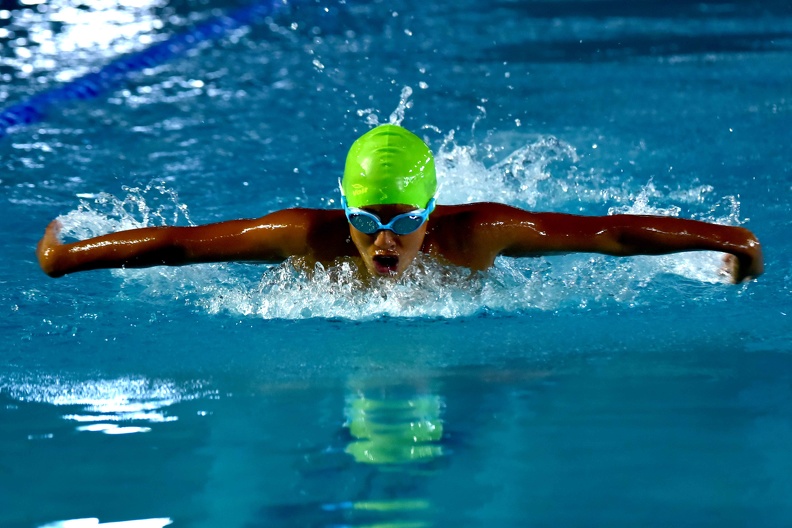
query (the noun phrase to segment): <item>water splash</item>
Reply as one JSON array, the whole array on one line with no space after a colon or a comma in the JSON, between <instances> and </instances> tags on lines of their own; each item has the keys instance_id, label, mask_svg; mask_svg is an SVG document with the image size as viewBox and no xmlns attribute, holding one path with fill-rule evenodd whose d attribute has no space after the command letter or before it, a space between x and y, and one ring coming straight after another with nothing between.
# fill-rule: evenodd
<instances>
[{"instance_id":1,"label":"water splash","mask_svg":"<svg viewBox=\"0 0 792 528\"><path fill-rule=\"evenodd\" d=\"M405 118L406 110L412 108L413 102L409 100L413 92L412 87L406 86L402 89L399 103L396 109L389 117L389 123L395 125L401 125Z\"/></svg>"},{"instance_id":2,"label":"water splash","mask_svg":"<svg viewBox=\"0 0 792 528\"><path fill-rule=\"evenodd\" d=\"M379 125L379 119L376 113L376 109L372 108L368 108L364 109L358 109L356 112L359 117L365 117L366 124L375 127Z\"/></svg>"},{"instance_id":3,"label":"water splash","mask_svg":"<svg viewBox=\"0 0 792 528\"><path fill-rule=\"evenodd\" d=\"M399 102L396 109L389 115L388 123L400 126L404 121L407 110L413 107L413 102L409 100L413 92L412 87L406 86L402 88ZM365 117L365 124L375 127L380 124L380 120L376 108L370 108L358 109L355 113L360 117Z\"/></svg>"},{"instance_id":4,"label":"water splash","mask_svg":"<svg viewBox=\"0 0 792 528\"><path fill-rule=\"evenodd\" d=\"M486 153L486 158L496 157L492 148L481 148L476 145L458 145L453 132L446 136L436 155L438 178L442 183L443 191L438 200L442 203L469 203L481 201L492 201L533 208L539 203L546 203L551 206L570 199L569 190L577 175L572 172L563 178L553 178L551 169L555 164L573 163L579 160L574 146L552 136L540 137L518 148L488 166L482 158L481 149Z\"/></svg>"},{"instance_id":5,"label":"water splash","mask_svg":"<svg viewBox=\"0 0 792 528\"><path fill-rule=\"evenodd\" d=\"M351 260L343 260L327 267L319 264L309 273L301 272L292 260L266 271L256 290L252 291L239 284L215 290L215 294L199 300L198 304L210 313L225 312L267 318L298 319L314 317L363 320L385 316L400 317L430 317L451 318L473 314L480 310L486 282L483 275L471 274L470 270L441 264L425 256L420 256L398 280L376 278L367 283L361 280L356 263Z\"/></svg>"},{"instance_id":6,"label":"water splash","mask_svg":"<svg viewBox=\"0 0 792 528\"><path fill-rule=\"evenodd\" d=\"M143 187L121 187L128 194L120 199L109 193L104 192L96 194L84 193L77 195L82 199L77 209L59 217L62 227L61 236L74 238L80 240L113 232L159 225L175 225L182 224L193 225L186 205L179 202L177 193L163 182L153 182Z\"/></svg>"}]
</instances>

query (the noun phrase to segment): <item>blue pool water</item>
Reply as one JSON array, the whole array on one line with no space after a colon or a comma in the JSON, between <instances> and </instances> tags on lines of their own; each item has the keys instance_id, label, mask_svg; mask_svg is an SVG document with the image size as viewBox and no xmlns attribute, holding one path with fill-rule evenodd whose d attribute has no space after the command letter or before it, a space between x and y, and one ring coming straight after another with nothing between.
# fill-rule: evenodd
<instances>
[{"instance_id":1,"label":"blue pool water","mask_svg":"<svg viewBox=\"0 0 792 528\"><path fill-rule=\"evenodd\" d=\"M790 323L792 144L792 8L789 3L569 1L517 2L294 2L272 15L193 42L176 56L150 62L91 93L65 97L83 78L239 9L231 2L150 0L127 6L3 2L0 12L0 111L27 101L49 101L28 123L6 121L0 143L3 251L0 299L4 340L0 346L0 527L519 526L789 526L792 521L792 331ZM532 209L588 214L640 213L673 215L749 227L765 247L766 274L750 284L730 286L719 272L721 254L705 253L620 259L594 255L499 260L493 270L470 279L464 271L423 262L403 280L360 289L343 263L306 276L290 266L210 265L165 269L98 271L52 280L38 270L33 249L49 220L60 216L67 240L143 225L204 223L263 214L286 206L338 207L337 184L347 146L373 123L399 122L426 138L437 154L443 204L493 199Z\"/></svg>"}]
</instances>

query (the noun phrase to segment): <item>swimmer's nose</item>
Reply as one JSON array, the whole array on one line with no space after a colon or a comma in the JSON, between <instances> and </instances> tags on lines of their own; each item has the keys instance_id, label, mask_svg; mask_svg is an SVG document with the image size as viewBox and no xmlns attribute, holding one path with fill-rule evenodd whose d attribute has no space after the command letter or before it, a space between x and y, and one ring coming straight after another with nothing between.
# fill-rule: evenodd
<instances>
[{"instance_id":1,"label":"swimmer's nose","mask_svg":"<svg viewBox=\"0 0 792 528\"><path fill-rule=\"evenodd\" d=\"M394 234L389 230L381 230L377 232L374 244L378 247L386 249L393 248L395 245L395 241Z\"/></svg>"}]
</instances>

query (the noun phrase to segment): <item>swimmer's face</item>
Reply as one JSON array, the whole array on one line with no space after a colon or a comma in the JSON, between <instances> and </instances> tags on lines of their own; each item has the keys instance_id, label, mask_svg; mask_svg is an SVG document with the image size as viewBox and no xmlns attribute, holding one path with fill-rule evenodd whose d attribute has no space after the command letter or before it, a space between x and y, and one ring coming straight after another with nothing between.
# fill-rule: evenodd
<instances>
[{"instance_id":1,"label":"swimmer's face","mask_svg":"<svg viewBox=\"0 0 792 528\"><path fill-rule=\"evenodd\" d=\"M389 230L381 230L371 234L366 234L356 229L350 225L350 233L353 242L357 248L367 268L373 275L398 277L409 267L421 249L426 232L427 222L424 222L415 232L405 235L397 235ZM415 206L405 205L379 205L362 208L379 217L382 223L387 224L394 216L415 210Z\"/></svg>"}]
</instances>

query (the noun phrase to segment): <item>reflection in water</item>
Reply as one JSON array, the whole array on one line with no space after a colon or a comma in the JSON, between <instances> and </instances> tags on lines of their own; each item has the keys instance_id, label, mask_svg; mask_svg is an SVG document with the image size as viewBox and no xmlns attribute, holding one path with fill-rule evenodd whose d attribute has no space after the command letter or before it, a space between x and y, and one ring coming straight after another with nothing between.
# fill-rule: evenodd
<instances>
[{"instance_id":1,"label":"reflection in water","mask_svg":"<svg viewBox=\"0 0 792 528\"><path fill-rule=\"evenodd\" d=\"M345 411L346 427L352 438L344 451L357 462L375 471L365 479L372 484L365 490L368 498L323 505L323 511L341 513L347 525L376 527L380 526L421 527L432 525L426 518L431 515L431 504L420 492L431 469L430 463L437 461L445 454L442 442L444 428L442 414L444 407L443 398L434 394L412 394L405 396L371 398L357 390L347 397Z\"/></svg>"},{"instance_id":2,"label":"reflection in water","mask_svg":"<svg viewBox=\"0 0 792 528\"><path fill-rule=\"evenodd\" d=\"M301 477L294 492L304 500L288 500L262 509L258 518L251 520L244 528L261 528L265 526L316 526L425 528L434 525L435 506L428 496L439 465L446 459L448 453L443 443L444 430L443 415L445 403L442 397L409 384L401 386L356 382L344 399L343 407L334 407L335 417L330 420L337 425L343 411L343 428L337 438L340 444L325 446L304 458L299 465Z\"/></svg>"},{"instance_id":3,"label":"reflection in water","mask_svg":"<svg viewBox=\"0 0 792 528\"><path fill-rule=\"evenodd\" d=\"M443 455L443 448L439 443L443 433L443 423L440 415L443 407L441 398L436 395L418 395L414 398L392 400L368 398L362 394L356 394L348 399L345 412L347 420L346 426L355 440L348 445L346 452L354 457L357 462L371 464L405 464L429 462Z\"/></svg>"}]
</instances>

